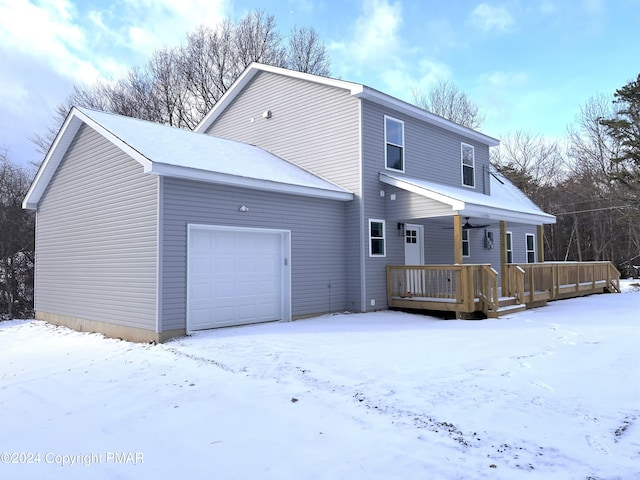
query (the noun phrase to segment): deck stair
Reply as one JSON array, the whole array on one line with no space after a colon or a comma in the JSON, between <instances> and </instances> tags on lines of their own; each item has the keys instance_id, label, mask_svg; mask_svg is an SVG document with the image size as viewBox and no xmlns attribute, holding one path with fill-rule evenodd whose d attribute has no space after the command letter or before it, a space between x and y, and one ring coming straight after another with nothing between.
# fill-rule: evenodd
<instances>
[{"instance_id":1,"label":"deck stair","mask_svg":"<svg viewBox=\"0 0 640 480\"><path fill-rule=\"evenodd\" d=\"M498 318L505 315L522 311L526 310L527 308L526 304L522 303L518 303L517 297L499 297L499 305L498 309L494 311L492 310L487 311L486 314L488 318Z\"/></svg>"}]
</instances>

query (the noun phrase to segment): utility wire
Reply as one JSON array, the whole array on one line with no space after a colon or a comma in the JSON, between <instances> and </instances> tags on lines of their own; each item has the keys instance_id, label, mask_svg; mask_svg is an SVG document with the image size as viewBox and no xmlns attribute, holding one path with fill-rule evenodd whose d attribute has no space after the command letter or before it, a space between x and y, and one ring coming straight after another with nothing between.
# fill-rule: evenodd
<instances>
[{"instance_id":1,"label":"utility wire","mask_svg":"<svg viewBox=\"0 0 640 480\"><path fill-rule=\"evenodd\" d=\"M556 216L564 215L593 212L597 211L610 210L618 209L629 208L633 207L633 205L621 205L623 206L619 206L605 207L593 209L574 211L556 213L552 214Z\"/></svg>"}]
</instances>

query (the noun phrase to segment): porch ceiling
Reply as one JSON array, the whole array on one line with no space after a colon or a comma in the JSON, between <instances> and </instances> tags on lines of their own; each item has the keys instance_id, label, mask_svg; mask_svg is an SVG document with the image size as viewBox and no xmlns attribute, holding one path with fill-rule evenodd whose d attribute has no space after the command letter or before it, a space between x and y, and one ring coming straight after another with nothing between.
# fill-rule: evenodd
<instances>
[{"instance_id":1,"label":"porch ceiling","mask_svg":"<svg viewBox=\"0 0 640 480\"><path fill-rule=\"evenodd\" d=\"M490 189L491 195L486 195L470 189L458 188L387 172L379 172L379 178L381 182L433 200L449 207L453 216L457 214L465 216L493 220L538 225L556 223L556 217L544 212L506 178L496 174L490 174Z\"/></svg>"}]
</instances>

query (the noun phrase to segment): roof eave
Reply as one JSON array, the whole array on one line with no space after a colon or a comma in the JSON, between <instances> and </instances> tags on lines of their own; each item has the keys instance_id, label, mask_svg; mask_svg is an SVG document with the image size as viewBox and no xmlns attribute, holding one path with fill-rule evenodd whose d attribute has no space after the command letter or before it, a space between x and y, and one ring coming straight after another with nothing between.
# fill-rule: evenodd
<instances>
[{"instance_id":1,"label":"roof eave","mask_svg":"<svg viewBox=\"0 0 640 480\"><path fill-rule=\"evenodd\" d=\"M148 171L152 162L136 150L89 117L74 106L67 116L60 130L56 136L29 189L23 201L22 208L33 210L37 209L38 204L43 194L74 139L80 128L85 123L105 138L120 148L137 161Z\"/></svg>"},{"instance_id":2,"label":"roof eave","mask_svg":"<svg viewBox=\"0 0 640 480\"><path fill-rule=\"evenodd\" d=\"M351 201L354 197L353 193L346 190L331 190L308 186L290 184L227 174L202 170L193 168L158 163L154 163L148 172L155 175L192 180L223 185L227 185L252 189L319 198L329 199L343 201Z\"/></svg>"},{"instance_id":3,"label":"roof eave","mask_svg":"<svg viewBox=\"0 0 640 480\"><path fill-rule=\"evenodd\" d=\"M515 223L519 223L535 225L552 224L556 224L556 217L552 215L542 212L538 213L525 212L507 209L495 206L483 205L468 201L464 201L456 198L412 183L381 172L379 172L379 178L383 183L415 193L445 204L450 206L452 210L451 214L457 214L465 216L483 218L494 220L502 220Z\"/></svg>"},{"instance_id":4,"label":"roof eave","mask_svg":"<svg viewBox=\"0 0 640 480\"><path fill-rule=\"evenodd\" d=\"M555 216L542 212L538 214L505 209L498 207L479 205L471 203L467 203L465 207L462 211L458 212L460 215L479 218L484 218L490 220L500 220L513 223L517 223L533 225L555 224L557 220Z\"/></svg>"},{"instance_id":5,"label":"roof eave","mask_svg":"<svg viewBox=\"0 0 640 480\"><path fill-rule=\"evenodd\" d=\"M499 140L477 131L451 121L411 104L376 90L368 87L364 87L362 92L353 96L368 100L378 104L387 106L397 111L400 111L408 115L444 129L475 140L490 147L494 147L500 144Z\"/></svg>"},{"instance_id":6,"label":"roof eave","mask_svg":"<svg viewBox=\"0 0 640 480\"><path fill-rule=\"evenodd\" d=\"M24 199L22 205L24 209L36 210L41 197L59 165L73 139L84 122L79 111L74 107L69 112L48 151L36 174Z\"/></svg>"},{"instance_id":7,"label":"roof eave","mask_svg":"<svg viewBox=\"0 0 640 480\"><path fill-rule=\"evenodd\" d=\"M383 183L415 193L419 195L427 196L432 199L450 206L452 211L463 210L465 207L465 202L459 200L453 197L410 183L384 173L385 172L379 172L379 178Z\"/></svg>"}]
</instances>

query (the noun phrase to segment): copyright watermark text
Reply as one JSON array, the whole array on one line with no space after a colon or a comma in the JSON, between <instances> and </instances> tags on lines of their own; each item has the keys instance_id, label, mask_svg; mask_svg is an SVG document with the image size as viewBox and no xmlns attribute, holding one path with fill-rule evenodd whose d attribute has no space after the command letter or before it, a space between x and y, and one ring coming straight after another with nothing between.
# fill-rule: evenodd
<instances>
[{"instance_id":1,"label":"copyright watermark text","mask_svg":"<svg viewBox=\"0 0 640 480\"><path fill-rule=\"evenodd\" d=\"M63 467L84 466L90 466L96 464L125 464L136 465L144 463L144 454L141 452L108 452L100 453L60 454L52 452L2 452L0 455L0 464L37 464L41 463L58 465Z\"/></svg>"}]
</instances>

